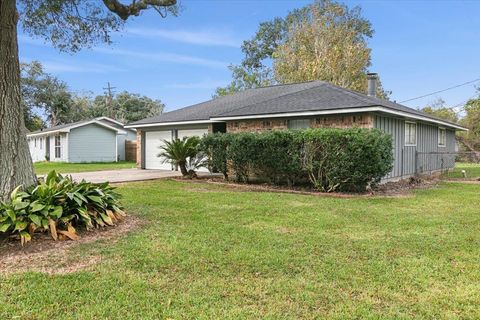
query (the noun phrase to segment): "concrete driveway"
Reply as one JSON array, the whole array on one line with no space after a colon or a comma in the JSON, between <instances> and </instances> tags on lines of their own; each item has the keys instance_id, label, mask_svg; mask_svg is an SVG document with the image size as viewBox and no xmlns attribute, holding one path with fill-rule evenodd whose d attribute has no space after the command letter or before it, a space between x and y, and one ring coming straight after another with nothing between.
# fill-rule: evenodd
<instances>
[{"instance_id":1,"label":"concrete driveway","mask_svg":"<svg viewBox=\"0 0 480 320\"><path fill-rule=\"evenodd\" d=\"M129 169L121 169L117 170L110 170L89 172L71 173L61 174L65 176L72 176L75 181L80 181L83 179L87 181L96 183L100 183L108 181L114 183L127 182L149 180L172 177L178 177L182 175L179 171L163 170L151 170Z\"/></svg>"}]
</instances>

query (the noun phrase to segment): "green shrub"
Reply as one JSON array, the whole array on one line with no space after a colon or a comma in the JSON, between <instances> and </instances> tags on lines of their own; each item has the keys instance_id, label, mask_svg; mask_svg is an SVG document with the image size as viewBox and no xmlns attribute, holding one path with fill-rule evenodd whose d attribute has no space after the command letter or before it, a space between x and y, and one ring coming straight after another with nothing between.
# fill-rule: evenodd
<instances>
[{"instance_id":1,"label":"green shrub","mask_svg":"<svg viewBox=\"0 0 480 320\"><path fill-rule=\"evenodd\" d=\"M75 228L82 227L89 229L113 224L118 220L123 219L124 214L119 203L120 195L114 192L114 188L107 183L95 184L83 181L79 183L74 182L70 177L63 177L52 170L47 177L36 186L23 191L18 187L13 191L8 202L0 202L0 232L12 235L18 236L23 244L31 240L31 236L36 232L49 232L55 241L59 237L66 237L74 240L78 237Z\"/></svg>"},{"instance_id":2,"label":"green shrub","mask_svg":"<svg viewBox=\"0 0 480 320\"><path fill-rule=\"evenodd\" d=\"M278 184L285 183L292 185L300 179L303 175L300 158L301 156L301 144L298 138L298 132L289 130L284 130L280 131L270 131L256 135L256 141L254 145L255 150L251 150L249 154L256 154L252 158L250 162L251 171L258 177L265 179L272 183Z\"/></svg>"},{"instance_id":3,"label":"green shrub","mask_svg":"<svg viewBox=\"0 0 480 320\"><path fill-rule=\"evenodd\" d=\"M253 172L252 169L252 164L258 163L257 159L261 156L258 152L257 144L258 142L258 134L247 132L230 134L229 141L229 145L227 149L227 160L233 171L234 171L236 180L240 182L249 182L249 178Z\"/></svg>"},{"instance_id":4,"label":"green shrub","mask_svg":"<svg viewBox=\"0 0 480 320\"><path fill-rule=\"evenodd\" d=\"M227 150L230 142L231 135L222 133L215 133L204 136L201 142L199 147L202 152L207 156L208 167L211 172L219 172L223 174L225 180L228 180L227 154Z\"/></svg>"},{"instance_id":5,"label":"green shrub","mask_svg":"<svg viewBox=\"0 0 480 320\"><path fill-rule=\"evenodd\" d=\"M315 188L327 192L336 191L359 192L365 191L367 185L378 183L392 168L393 162L392 141L391 136L378 130L360 129L310 129L302 132L304 151L302 158L303 167L308 175L310 181Z\"/></svg>"},{"instance_id":6,"label":"green shrub","mask_svg":"<svg viewBox=\"0 0 480 320\"><path fill-rule=\"evenodd\" d=\"M256 177L276 184L287 183L291 185L307 180L314 188L326 192L338 191L359 192L364 191L368 185L377 183L391 170L393 162L392 143L391 136L374 129L340 129L323 128L319 129L271 131L259 133L230 133L209 135L203 138L201 146L209 158L210 167L216 168L227 177L229 169L234 173L237 181L248 182L252 174Z\"/></svg>"}]
</instances>

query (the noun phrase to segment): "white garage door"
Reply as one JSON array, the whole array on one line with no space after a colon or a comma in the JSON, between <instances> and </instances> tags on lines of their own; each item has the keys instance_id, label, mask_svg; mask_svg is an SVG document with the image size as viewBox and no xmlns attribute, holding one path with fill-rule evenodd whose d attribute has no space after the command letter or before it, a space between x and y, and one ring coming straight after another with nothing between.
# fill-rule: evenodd
<instances>
[{"instance_id":1,"label":"white garage door","mask_svg":"<svg viewBox=\"0 0 480 320\"><path fill-rule=\"evenodd\" d=\"M145 133L145 169L161 169L172 170L172 167L170 163L164 163L161 158L157 156L161 151L160 147L164 145L163 140L172 141L172 134L170 130L168 131L154 131Z\"/></svg>"},{"instance_id":2,"label":"white garage door","mask_svg":"<svg viewBox=\"0 0 480 320\"><path fill-rule=\"evenodd\" d=\"M203 128L205 129L192 129L178 130L178 138L180 139L184 139L182 138L187 137L196 136L201 137L206 134L208 134L208 128ZM208 168L204 167L202 167L197 170L198 171L203 172L207 172L209 171Z\"/></svg>"}]
</instances>

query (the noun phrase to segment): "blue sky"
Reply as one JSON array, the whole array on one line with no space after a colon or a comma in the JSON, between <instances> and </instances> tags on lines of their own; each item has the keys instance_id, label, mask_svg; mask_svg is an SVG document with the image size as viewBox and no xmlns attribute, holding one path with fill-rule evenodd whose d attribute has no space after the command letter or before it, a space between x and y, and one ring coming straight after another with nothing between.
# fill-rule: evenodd
<instances>
[{"instance_id":1,"label":"blue sky","mask_svg":"<svg viewBox=\"0 0 480 320\"><path fill-rule=\"evenodd\" d=\"M166 105L168 111L210 99L216 87L228 84L231 75L227 67L230 63L239 63L243 57L240 48L241 41L252 37L260 22L272 19L276 16L284 16L291 10L307 4L312 1L219 1L182 0L183 9L179 17L160 18L155 12L149 12L128 22L123 33L113 35L114 44L110 46L102 45L73 54L61 53L41 40L31 38L24 34L19 34L20 61L40 60L47 71L66 81L72 90L79 93L90 92L101 94L108 81L116 88L116 92L126 90L162 100ZM480 1L346 1L350 6L361 5L364 16L372 22L375 33L369 43L372 50L372 65L369 70L379 73L385 88L392 91L391 100L401 101L456 85L480 77L480 65L478 55L480 51ZM441 96L450 106L460 104L475 95L475 89L473 84L405 104L412 107L421 107Z\"/></svg>"}]
</instances>

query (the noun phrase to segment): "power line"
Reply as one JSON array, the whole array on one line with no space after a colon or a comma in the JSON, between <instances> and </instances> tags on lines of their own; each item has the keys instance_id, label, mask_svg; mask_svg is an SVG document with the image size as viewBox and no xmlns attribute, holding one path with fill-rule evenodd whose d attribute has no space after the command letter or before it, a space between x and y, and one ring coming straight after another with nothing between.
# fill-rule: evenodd
<instances>
[{"instance_id":1,"label":"power line","mask_svg":"<svg viewBox=\"0 0 480 320\"><path fill-rule=\"evenodd\" d=\"M408 102L426 97L443 92L460 87L466 85L474 83L478 81L480 81L480 78L476 78L478 79L473 80L457 85L444 89L434 92L420 96L413 98L401 101L400 103Z\"/></svg>"}]
</instances>

